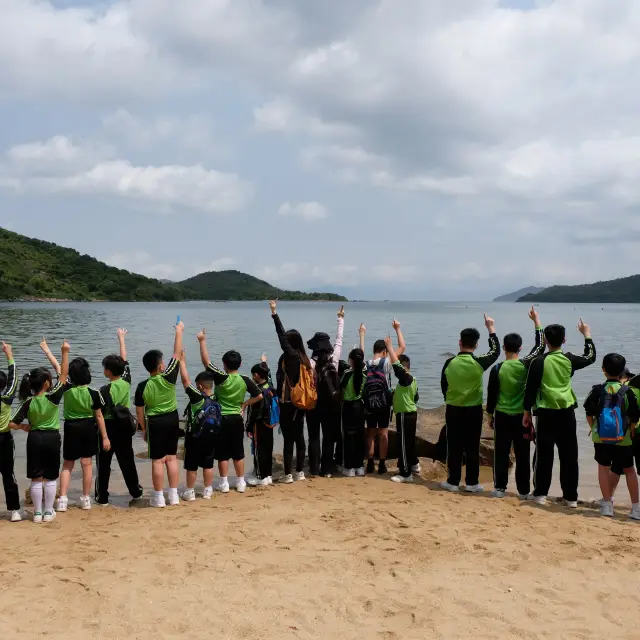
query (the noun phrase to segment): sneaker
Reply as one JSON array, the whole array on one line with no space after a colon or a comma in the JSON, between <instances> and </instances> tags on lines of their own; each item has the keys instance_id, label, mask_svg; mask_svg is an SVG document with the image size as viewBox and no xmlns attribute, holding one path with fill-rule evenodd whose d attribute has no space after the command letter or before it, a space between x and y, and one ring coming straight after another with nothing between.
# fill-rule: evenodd
<instances>
[{"instance_id":1,"label":"sneaker","mask_svg":"<svg viewBox=\"0 0 640 640\"><path fill-rule=\"evenodd\" d=\"M453 492L459 492L460 490L459 486L451 484L445 481L440 484L440 487L448 491Z\"/></svg>"},{"instance_id":2,"label":"sneaker","mask_svg":"<svg viewBox=\"0 0 640 640\"><path fill-rule=\"evenodd\" d=\"M576 501L563 500L564 504L567 508L576 509L578 506L578 502Z\"/></svg>"},{"instance_id":3,"label":"sneaker","mask_svg":"<svg viewBox=\"0 0 640 640\"><path fill-rule=\"evenodd\" d=\"M412 483L413 481L413 477L411 476L406 477L404 476L399 475L395 475L390 478L391 481L398 483Z\"/></svg>"},{"instance_id":4,"label":"sneaker","mask_svg":"<svg viewBox=\"0 0 640 640\"><path fill-rule=\"evenodd\" d=\"M247 484L243 477L236 479L236 483L235 487L236 491L240 493L244 493L246 489Z\"/></svg>"},{"instance_id":5,"label":"sneaker","mask_svg":"<svg viewBox=\"0 0 640 640\"><path fill-rule=\"evenodd\" d=\"M288 474L281 476L279 479L279 483L288 484L290 484L294 482L292 474Z\"/></svg>"},{"instance_id":6,"label":"sneaker","mask_svg":"<svg viewBox=\"0 0 640 640\"><path fill-rule=\"evenodd\" d=\"M307 480L305 476L304 471L299 471L301 472L297 472L293 473L293 480L296 481L302 481ZM330 477L330 475L328 475L324 477Z\"/></svg>"},{"instance_id":7,"label":"sneaker","mask_svg":"<svg viewBox=\"0 0 640 640\"><path fill-rule=\"evenodd\" d=\"M262 479L256 480L256 484L254 486L264 487L273 485L272 477L267 477Z\"/></svg>"},{"instance_id":8,"label":"sneaker","mask_svg":"<svg viewBox=\"0 0 640 640\"><path fill-rule=\"evenodd\" d=\"M467 486L463 486L462 488L465 492L474 493L479 493L484 491L484 487L480 484L476 484L476 485Z\"/></svg>"},{"instance_id":9,"label":"sneaker","mask_svg":"<svg viewBox=\"0 0 640 640\"><path fill-rule=\"evenodd\" d=\"M56 517L56 513L53 509L52 511L45 511L42 521L42 522L47 523L51 523Z\"/></svg>"},{"instance_id":10,"label":"sneaker","mask_svg":"<svg viewBox=\"0 0 640 640\"><path fill-rule=\"evenodd\" d=\"M355 477L356 473L355 469L351 468L352 469L344 469L343 471L343 475L346 477Z\"/></svg>"},{"instance_id":11,"label":"sneaker","mask_svg":"<svg viewBox=\"0 0 640 640\"><path fill-rule=\"evenodd\" d=\"M321 477L326 478L332 478L332 474L330 473L324 473L326 474L321 474Z\"/></svg>"},{"instance_id":12,"label":"sneaker","mask_svg":"<svg viewBox=\"0 0 640 640\"><path fill-rule=\"evenodd\" d=\"M371 474L375 473L375 463L373 459L369 459L367 464L366 471L367 474Z\"/></svg>"},{"instance_id":13,"label":"sneaker","mask_svg":"<svg viewBox=\"0 0 640 640\"><path fill-rule=\"evenodd\" d=\"M222 493L229 493L230 489L230 485L229 484L228 479L225 478L224 480L219 482L217 487L215 488Z\"/></svg>"},{"instance_id":14,"label":"sneaker","mask_svg":"<svg viewBox=\"0 0 640 640\"><path fill-rule=\"evenodd\" d=\"M195 491L196 490L187 488L187 489L180 494L180 498L184 501L190 502L191 501L195 501L196 499Z\"/></svg>"},{"instance_id":15,"label":"sneaker","mask_svg":"<svg viewBox=\"0 0 640 640\"><path fill-rule=\"evenodd\" d=\"M532 498L533 502L538 505L543 506L547 504L547 496L535 496L535 494Z\"/></svg>"},{"instance_id":16,"label":"sneaker","mask_svg":"<svg viewBox=\"0 0 640 640\"><path fill-rule=\"evenodd\" d=\"M149 502L149 506L151 507L158 508L162 508L166 507L166 504L164 495L161 496L156 498L155 496L152 497Z\"/></svg>"},{"instance_id":17,"label":"sneaker","mask_svg":"<svg viewBox=\"0 0 640 640\"><path fill-rule=\"evenodd\" d=\"M108 506L109 504L108 498L107 500L103 500L99 498L94 498L94 502L96 505L103 506Z\"/></svg>"},{"instance_id":18,"label":"sneaker","mask_svg":"<svg viewBox=\"0 0 640 640\"><path fill-rule=\"evenodd\" d=\"M634 520L640 520L640 504L634 504L628 517Z\"/></svg>"},{"instance_id":19,"label":"sneaker","mask_svg":"<svg viewBox=\"0 0 640 640\"><path fill-rule=\"evenodd\" d=\"M168 496L168 502L169 506L175 506L180 504L180 497L178 494L177 489L172 491L170 489Z\"/></svg>"},{"instance_id":20,"label":"sneaker","mask_svg":"<svg viewBox=\"0 0 640 640\"><path fill-rule=\"evenodd\" d=\"M364 467L360 467L360 468L355 469L355 475L359 477L361 477L365 476L365 469Z\"/></svg>"},{"instance_id":21,"label":"sneaker","mask_svg":"<svg viewBox=\"0 0 640 640\"><path fill-rule=\"evenodd\" d=\"M268 486L272 486L274 484L272 476L268 476L266 479L268 482Z\"/></svg>"},{"instance_id":22,"label":"sneaker","mask_svg":"<svg viewBox=\"0 0 640 640\"><path fill-rule=\"evenodd\" d=\"M68 497L66 496L61 496L58 498L58 502L56 511L59 512L66 512L68 509Z\"/></svg>"},{"instance_id":23,"label":"sneaker","mask_svg":"<svg viewBox=\"0 0 640 640\"><path fill-rule=\"evenodd\" d=\"M18 522L22 521L23 517L23 512L20 510L15 510L11 512L10 521L13 522Z\"/></svg>"},{"instance_id":24,"label":"sneaker","mask_svg":"<svg viewBox=\"0 0 640 640\"><path fill-rule=\"evenodd\" d=\"M207 500L211 500L212 499L213 491L213 487L209 486L210 487L204 487L202 498Z\"/></svg>"},{"instance_id":25,"label":"sneaker","mask_svg":"<svg viewBox=\"0 0 640 640\"><path fill-rule=\"evenodd\" d=\"M344 470L344 466L340 464L336 464L336 469L337 473L342 473Z\"/></svg>"},{"instance_id":26,"label":"sneaker","mask_svg":"<svg viewBox=\"0 0 640 640\"><path fill-rule=\"evenodd\" d=\"M36 523L42 523L43 521L43 516L42 512L34 512L33 518L33 522Z\"/></svg>"},{"instance_id":27,"label":"sneaker","mask_svg":"<svg viewBox=\"0 0 640 640\"><path fill-rule=\"evenodd\" d=\"M500 498L504 498L506 495L506 491L495 489L491 492L492 497Z\"/></svg>"},{"instance_id":28,"label":"sneaker","mask_svg":"<svg viewBox=\"0 0 640 640\"><path fill-rule=\"evenodd\" d=\"M530 500L532 496L530 495L532 494L519 494L518 496L520 500L527 501L525 500Z\"/></svg>"},{"instance_id":29,"label":"sneaker","mask_svg":"<svg viewBox=\"0 0 640 640\"><path fill-rule=\"evenodd\" d=\"M420 474L421 470L421 466L419 462L418 464L414 465L412 465L411 470L413 474Z\"/></svg>"},{"instance_id":30,"label":"sneaker","mask_svg":"<svg viewBox=\"0 0 640 640\"><path fill-rule=\"evenodd\" d=\"M91 504L91 500L89 496L81 496L79 500L78 505L82 510L90 510L92 505ZM45 519L46 517L46 512L45 514Z\"/></svg>"},{"instance_id":31,"label":"sneaker","mask_svg":"<svg viewBox=\"0 0 640 640\"><path fill-rule=\"evenodd\" d=\"M614 517L614 506L612 501L606 501L602 500L600 508L600 515L606 517Z\"/></svg>"},{"instance_id":32,"label":"sneaker","mask_svg":"<svg viewBox=\"0 0 640 640\"><path fill-rule=\"evenodd\" d=\"M387 469L386 462L384 461L380 461L378 468L378 473L379 475L383 475L387 473Z\"/></svg>"}]
</instances>

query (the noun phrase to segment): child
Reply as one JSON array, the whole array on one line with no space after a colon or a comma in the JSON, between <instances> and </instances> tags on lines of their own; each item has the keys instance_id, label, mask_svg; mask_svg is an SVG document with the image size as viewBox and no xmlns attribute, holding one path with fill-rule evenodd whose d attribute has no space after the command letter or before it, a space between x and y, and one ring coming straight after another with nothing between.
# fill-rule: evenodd
<instances>
[{"instance_id":1,"label":"child","mask_svg":"<svg viewBox=\"0 0 640 640\"><path fill-rule=\"evenodd\" d=\"M254 469L255 477L248 480L249 486L269 486L273 484L272 473L273 444L274 438L273 433L278 421L279 416L272 415L273 400L277 401L277 392L272 386L270 378L270 372L267 362L263 361L253 366L251 370L253 380L263 395L263 402L257 403L252 406L249 415L247 430L249 437L253 439L254 451Z\"/></svg>"},{"instance_id":2,"label":"child","mask_svg":"<svg viewBox=\"0 0 640 640\"><path fill-rule=\"evenodd\" d=\"M195 387L191 384L188 373L185 352L183 351L180 363L180 373L182 382L189 401L186 413L188 417L184 443L184 468L186 472L186 489L180 496L185 501L195 501L195 486L198 468L202 468L204 485L203 494L204 499L211 500L213 493L215 436L210 429L199 429L198 416L203 409L213 401L214 375L209 371L204 371L198 374L195 379Z\"/></svg>"},{"instance_id":3,"label":"child","mask_svg":"<svg viewBox=\"0 0 640 640\"><path fill-rule=\"evenodd\" d=\"M106 429L111 448L107 451L101 445L97 459L97 476L95 490L95 502L102 505L109 504L109 485L112 458L115 453L126 485L133 500L139 499L143 494L143 490L139 483L133 448L133 437L136 427L130 412L131 373L127 359L126 341L127 329L118 329L117 333L120 349L120 355L112 354L105 357L102 362L105 376L110 382L101 388L101 394L106 406L104 413Z\"/></svg>"},{"instance_id":4,"label":"child","mask_svg":"<svg viewBox=\"0 0 640 640\"><path fill-rule=\"evenodd\" d=\"M203 365L212 373L215 386L215 398L220 403L222 415L221 433L216 443L216 458L218 462L220 481L218 488L222 493L228 493L230 488L228 481L228 460L232 458L237 478L236 487L238 492L243 493L247 487L244 477L244 423L242 414L245 408L260 402L263 397L255 383L246 376L239 374L238 370L242 363L241 355L236 351L228 351L222 357L224 372L215 367L209 359L206 342L206 333L204 329L197 336L200 346L200 354ZM251 397L245 401L248 392Z\"/></svg>"},{"instance_id":5,"label":"child","mask_svg":"<svg viewBox=\"0 0 640 640\"><path fill-rule=\"evenodd\" d=\"M476 328L468 328L461 331L459 344L460 353L445 362L441 377L441 386L446 405L446 425L448 480L440 485L448 491L458 492L461 478L462 456L466 455L466 485L463 489L470 492L483 492L483 487L479 483L479 451L483 420L483 373L496 362L500 354L500 345L496 335L494 320L484 314L485 325L489 333L489 353L475 357L474 352L477 348L480 335Z\"/></svg>"},{"instance_id":6,"label":"child","mask_svg":"<svg viewBox=\"0 0 640 640\"><path fill-rule=\"evenodd\" d=\"M398 439L398 460L399 474L391 478L392 482L402 483L413 482L412 470L419 472L419 463L416 454L415 444L417 421L417 402L419 398L416 379L410 374L410 358L405 355L397 356L393 348L390 336L385 339L386 348L395 374L399 383L395 390L393 398L393 410L396 416L396 427Z\"/></svg>"},{"instance_id":7,"label":"child","mask_svg":"<svg viewBox=\"0 0 640 640\"><path fill-rule=\"evenodd\" d=\"M92 379L89 364L84 358L75 358L69 365L69 379L65 387L63 412L64 414L63 467L60 477L60 494L57 510L64 513L68 508L68 490L76 460L80 459L82 470L82 493L79 504L82 510L91 510L91 500L89 495L92 483L92 459L98 452L98 431L102 444L102 448L108 452L110 446L102 412L104 401L99 391L89 388Z\"/></svg>"},{"instance_id":8,"label":"child","mask_svg":"<svg viewBox=\"0 0 640 640\"><path fill-rule=\"evenodd\" d=\"M363 399L364 386L366 375L366 366L364 362L364 352L358 348L354 348L349 355L349 362L350 368L343 374L340 384L343 393L342 416L342 426L344 441L344 475L348 477L365 476L364 462L365 448L365 413Z\"/></svg>"},{"instance_id":9,"label":"child","mask_svg":"<svg viewBox=\"0 0 640 640\"><path fill-rule=\"evenodd\" d=\"M7 508L10 513L11 522L18 522L22 520L22 513L20 509L19 489L14 474L14 454L15 448L13 436L10 427L11 406L13 402L17 387L17 373L11 345L2 342L2 350L7 359L8 367L8 375L0 370L0 472L2 476Z\"/></svg>"},{"instance_id":10,"label":"child","mask_svg":"<svg viewBox=\"0 0 640 640\"><path fill-rule=\"evenodd\" d=\"M534 466L534 501L543 506L551 484L555 445L560 459L560 482L565 503L570 508L577 508L579 467L575 411L577 400L572 388L571 380L574 372L595 363L596 353L589 326L580 319L578 330L584 337L585 343L583 356L563 353L562 346L565 342L566 330L562 325L548 325L544 331L548 352L531 364L526 384L523 425L528 429L534 428L531 413L535 405L537 414L535 459Z\"/></svg>"},{"instance_id":11,"label":"child","mask_svg":"<svg viewBox=\"0 0 640 640\"><path fill-rule=\"evenodd\" d=\"M62 362L58 384L53 386L51 374L46 368L38 368L25 375L21 382L18 393L22 403L11 418L10 429L22 429L21 425L26 419L30 425L23 429L29 432L26 449L27 453L27 476L31 481L30 492L34 508L33 523L52 522L55 518L54 504L57 480L59 476L61 447L59 405L65 391L69 367L69 344L65 341L62 346ZM44 494L44 516L43 513L43 492Z\"/></svg>"},{"instance_id":12,"label":"child","mask_svg":"<svg viewBox=\"0 0 640 640\"><path fill-rule=\"evenodd\" d=\"M530 431L525 431L523 426L524 404L524 397L527 375L531 363L545 351L544 336L538 313L533 306L528 313L535 326L535 345L532 350L526 357L519 359L519 355L522 348L522 337L514 333L506 335L503 343L506 359L492 368L489 379L487 399L487 411L490 421L490 425L494 430L494 497L503 498L506 494L508 480L511 448L513 443L516 461L515 474L517 488L520 499L527 499L530 489L530 450L532 435Z\"/></svg>"},{"instance_id":13,"label":"child","mask_svg":"<svg viewBox=\"0 0 640 640\"><path fill-rule=\"evenodd\" d=\"M621 475L618 470L622 471L626 477L632 504L630 517L640 521L640 504L638 480L634 467L632 440L640 417L640 409L633 391L619 380L624 373L626 362L624 356L613 353L604 356L602 369L606 379L606 383L594 386L586 400L584 406L594 445L595 459L598 464L598 478L603 497L600 510L602 516L613 517L612 485L610 476L611 472ZM607 429L606 421L608 416L613 416L616 434Z\"/></svg>"},{"instance_id":14,"label":"child","mask_svg":"<svg viewBox=\"0 0 640 640\"><path fill-rule=\"evenodd\" d=\"M177 456L179 433L179 417L177 408L176 385L182 348L184 325L181 321L175 327L173 355L165 368L162 351L152 350L143 355L143 365L151 376L139 384L136 390L134 402L139 426L142 428L144 438L148 445L149 456L152 460L152 478L154 493L149 503L151 507L164 508L166 504L163 492L165 466L167 473L169 488L168 497L170 506L178 505L181 501L178 492L179 474Z\"/></svg>"},{"instance_id":15,"label":"child","mask_svg":"<svg viewBox=\"0 0 640 640\"><path fill-rule=\"evenodd\" d=\"M367 440L368 460L366 473L371 474L375 472L374 452L376 440L378 441L379 453L379 459L378 474L382 475L387 472L386 461L388 446L388 428L391 418L391 374L392 366L389 359L384 340L377 340L373 346L373 359L367 362L368 372L376 371L383 375L379 377L382 384L382 377L387 381L385 390L381 385L377 394L376 409L366 406L371 403L370 396L369 385L365 382L365 406L367 413ZM403 354L406 348L400 324L394 317L392 324L397 336L398 347L395 351L397 357ZM365 343L366 327L362 323L359 330L360 340L360 348L365 352Z\"/></svg>"}]
</instances>

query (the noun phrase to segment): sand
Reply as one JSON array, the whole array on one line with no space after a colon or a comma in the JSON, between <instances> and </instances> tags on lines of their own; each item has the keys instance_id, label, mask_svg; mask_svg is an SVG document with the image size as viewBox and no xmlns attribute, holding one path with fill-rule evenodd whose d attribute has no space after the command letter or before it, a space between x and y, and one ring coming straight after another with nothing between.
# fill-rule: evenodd
<instances>
[{"instance_id":1,"label":"sand","mask_svg":"<svg viewBox=\"0 0 640 640\"><path fill-rule=\"evenodd\" d=\"M484 495L451 495L438 490L436 484L423 478L412 485L397 485L379 477L321 479L230 494L162 510L95 508L90 513L73 508L50 525L0 523L2 541L1 619L4 638L122 639L227 638L239 639L326 638L334 639L453 638L640 638L640 615L636 606L640 589L640 523L625 522L626 509L613 520L603 520L585 506L573 512L554 505L543 508L509 497L500 501ZM439 473L438 467L425 464L425 475Z\"/></svg>"}]
</instances>

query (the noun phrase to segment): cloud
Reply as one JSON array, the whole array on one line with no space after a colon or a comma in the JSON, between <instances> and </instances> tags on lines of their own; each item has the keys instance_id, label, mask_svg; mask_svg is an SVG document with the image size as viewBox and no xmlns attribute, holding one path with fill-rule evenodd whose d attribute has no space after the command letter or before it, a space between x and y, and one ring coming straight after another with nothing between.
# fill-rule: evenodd
<instances>
[{"instance_id":1,"label":"cloud","mask_svg":"<svg viewBox=\"0 0 640 640\"><path fill-rule=\"evenodd\" d=\"M310 221L316 221L328 217L329 213L325 206L315 201L303 202L291 205L288 201L284 203L278 208L278 215L283 216L292 216L301 218Z\"/></svg>"}]
</instances>

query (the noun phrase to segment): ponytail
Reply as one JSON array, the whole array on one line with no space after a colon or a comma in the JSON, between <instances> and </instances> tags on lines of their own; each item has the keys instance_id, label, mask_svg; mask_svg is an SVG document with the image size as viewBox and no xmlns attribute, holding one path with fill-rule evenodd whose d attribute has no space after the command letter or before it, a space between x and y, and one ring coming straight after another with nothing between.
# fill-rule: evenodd
<instances>
[{"instance_id":1,"label":"ponytail","mask_svg":"<svg viewBox=\"0 0 640 640\"><path fill-rule=\"evenodd\" d=\"M26 373L22 378L19 385L18 394L19 398L23 401L30 397L31 393L30 374Z\"/></svg>"},{"instance_id":2,"label":"ponytail","mask_svg":"<svg viewBox=\"0 0 640 640\"><path fill-rule=\"evenodd\" d=\"M52 383L52 376L48 369L44 368L36 368L29 373L24 375L20 383L18 394L20 399L24 401L31 396L41 392L46 382Z\"/></svg>"},{"instance_id":3,"label":"ponytail","mask_svg":"<svg viewBox=\"0 0 640 640\"><path fill-rule=\"evenodd\" d=\"M349 359L352 363L353 367L353 384L356 394L359 395L361 391L364 381L364 374L363 370L364 364L364 352L358 348L354 348L349 355Z\"/></svg>"}]
</instances>

